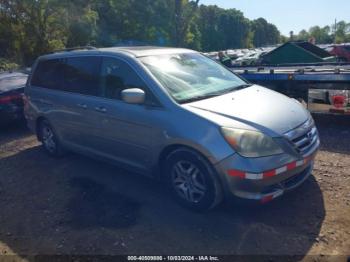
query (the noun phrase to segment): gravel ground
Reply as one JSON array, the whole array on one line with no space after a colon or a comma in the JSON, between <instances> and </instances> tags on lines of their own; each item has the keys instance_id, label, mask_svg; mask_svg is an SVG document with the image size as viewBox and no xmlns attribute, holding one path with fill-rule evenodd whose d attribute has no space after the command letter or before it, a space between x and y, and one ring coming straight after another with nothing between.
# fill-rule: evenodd
<instances>
[{"instance_id":1,"label":"gravel ground","mask_svg":"<svg viewBox=\"0 0 350 262\"><path fill-rule=\"evenodd\" d=\"M305 260L318 261L347 261L350 251L350 117L315 116L322 142L321 149L316 159L313 175L301 187L277 200L262 206L249 206L229 204L223 205L205 214L193 213L177 205L167 194L166 190L159 184L147 178L122 170L117 167L74 154L70 154L61 159L50 158L43 152L35 137L24 126L2 127L0 133L0 254L12 254L11 258L20 260L27 255L44 254L91 254L137 254L141 255L168 254L180 255L185 254L195 254L282 255L299 256Z\"/></svg>"}]
</instances>

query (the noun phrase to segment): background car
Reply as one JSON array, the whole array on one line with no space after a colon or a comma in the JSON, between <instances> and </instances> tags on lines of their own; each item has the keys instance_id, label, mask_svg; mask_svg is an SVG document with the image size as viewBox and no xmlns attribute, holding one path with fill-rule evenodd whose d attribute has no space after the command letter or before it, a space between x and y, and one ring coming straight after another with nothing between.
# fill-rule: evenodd
<instances>
[{"instance_id":1,"label":"background car","mask_svg":"<svg viewBox=\"0 0 350 262\"><path fill-rule=\"evenodd\" d=\"M267 53L263 51L254 51L256 52L252 52L240 57L233 62L235 66L244 66L255 65L259 64L262 57L262 56Z\"/></svg>"},{"instance_id":2,"label":"background car","mask_svg":"<svg viewBox=\"0 0 350 262\"><path fill-rule=\"evenodd\" d=\"M8 72L0 74L0 125L5 125L11 122L16 121L24 121L23 106L23 99L24 87L26 83L28 75L20 72Z\"/></svg>"}]
</instances>

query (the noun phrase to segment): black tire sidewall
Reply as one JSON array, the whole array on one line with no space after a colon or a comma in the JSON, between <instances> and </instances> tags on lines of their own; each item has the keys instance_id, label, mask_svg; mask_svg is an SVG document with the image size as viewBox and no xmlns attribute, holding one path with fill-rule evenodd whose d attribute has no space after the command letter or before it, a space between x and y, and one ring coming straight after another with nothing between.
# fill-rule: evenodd
<instances>
[{"instance_id":1,"label":"black tire sidewall","mask_svg":"<svg viewBox=\"0 0 350 262\"><path fill-rule=\"evenodd\" d=\"M60 144L56 134L54 130L50 124L47 120L43 120L40 122L39 129L39 136L42 143L42 146L47 154L54 157L58 157L62 155L62 152ZM51 151L46 148L46 146L43 141L43 128L45 127L49 127L51 130L53 134L53 139L54 141L56 146L54 151L51 152Z\"/></svg>"},{"instance_id":2,"label":"black tire sidewall","mask_svg":"<svg viewBox=\"0 0 350 262\"><path fill-rule=\"evenodd\" d=\"M178 202L182 205L196 211L204 211L208 210L212 208L219 202L218 199L220 197L218 194L218 184L215 177L215 173L209 162L202 156L196 152L189 149L178 149L173 152L167 157L164 170L165 172L165 178L167 185ZM195 165L202 172L207 190L203 198L197 203L192 203L179 196L173 185L172 174L173 167L179 160L184 160L190 162Z\"/></svg>"}]
</instances>

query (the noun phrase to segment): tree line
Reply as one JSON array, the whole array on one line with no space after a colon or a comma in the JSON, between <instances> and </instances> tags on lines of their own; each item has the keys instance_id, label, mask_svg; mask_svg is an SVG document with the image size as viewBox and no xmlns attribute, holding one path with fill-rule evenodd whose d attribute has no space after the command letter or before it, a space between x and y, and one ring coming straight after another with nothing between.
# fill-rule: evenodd
<instances>
[{"instance_id":1,"label":"tree line","mask_svg":"<svg viewBox=\"0 0 350 262\"><path fill-rule=\"evenodd\" d=\"M195 49L201 51L213 51L238 48L247 48L271 45L290 40L290 38L281 35L276 26L261 18L254 20L250 20L244 16L242 12L236 9L224 9L214 5L207 6L200 3L200 0L57 0L0 0L0 59L4 58L22 65L31 65L37 56L54 50L77 46L91 45L99 47L115 46L129 44L145 44L184 47ZM321 28L317 26L313 27L308 31L304 30L295 36L291 35L292 39L308 40L312 36L316 38L317 43L332 43L334 39L338 42L349 41L349 25L341 20L333 31L331 27Z\"/></svg>"},{"instance_id":2,"label":"tree line","mask_svg":"<svg viewBox=\"0 0 350 262\"><path fill-rule=\"evenodd\" d=\"M312 38L316 39L315 40L317 44L343 43L350 43L350 23L343 21L339 21L330 26L323 26L325 27L315 26L311 27L308 31L304 29L299 32L295 37L293 36L293 32L291 32L291 38L294 38L297 40L302 40L307 41Z\"/></svg>"},{"instance_id":3,"label":"tree line","mask_svg":"<svg viewBox=\"0 0 350 262\"><path fill-rule=\"evenodd\" d=\"M280 34L277 28L262 18L251 21L245 17L242 12L235 9L225 9L214 6L201 5L199 0L194 1L184 0L37 0L0 0L0 57L26 65L30 65L38 55L62 48L87 45L102 46L113 46L127 44L147 44L186 47L202 51L209 51L276 44L280 41Z\"/></svg>"}]
</instances>

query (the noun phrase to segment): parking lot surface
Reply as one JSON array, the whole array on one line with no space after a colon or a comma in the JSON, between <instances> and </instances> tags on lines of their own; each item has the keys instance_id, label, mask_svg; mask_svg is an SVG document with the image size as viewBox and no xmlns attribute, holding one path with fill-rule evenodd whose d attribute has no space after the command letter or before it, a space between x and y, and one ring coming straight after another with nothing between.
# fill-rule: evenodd
<instances>
[{"instance_id":1,"label":"parking lot surface","mask_svg":"<svg viewBox=\"0 0 350 262\"><path fill-rule=\"evenodd\" d=\"M161 184L144 177L123 170L115 166L71 153L60 159L49 158L42 150L34 135L22 126L1 127L0 136L0 254L13 254L19 258L29 255L42 254L89 254L96 255L131 254L150 255L169 254L178 255L193 254L286 255L297 255L306 259L315 255L321 260L347 260L350 250L350 118L317 116L316 120L321 138L321 149L316 159L313 175L301 187L277 200L266 205L250 206L232 203L226 203L207 213L195 213L183 208L173 201Z\"/></svg>"}]
</instances>

